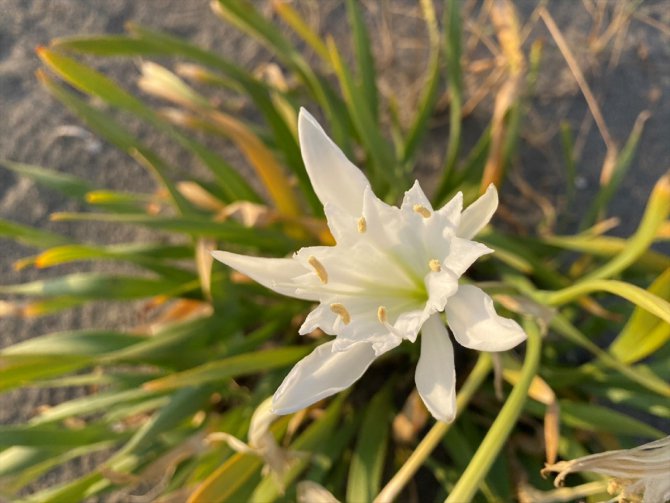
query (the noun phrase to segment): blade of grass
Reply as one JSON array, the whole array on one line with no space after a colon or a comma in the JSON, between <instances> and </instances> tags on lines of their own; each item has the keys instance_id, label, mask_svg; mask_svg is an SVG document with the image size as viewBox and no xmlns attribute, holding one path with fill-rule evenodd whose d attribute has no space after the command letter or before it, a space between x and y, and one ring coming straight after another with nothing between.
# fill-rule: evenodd
<instances>
[{"instance_id":1,"label":"blade of grass","mask_svg":"<svg viewBox=\"0 0 670 503\"><path fill-rule=\"evenodd\" d=\"M450 121L449 136L445 161L437 191L434 197L439 201L443 200L446 194L450 189L450 179L457 163L461 140L462 100L463 91L462 87L461 58L461 20L458 0L449 0L445 9L443 24L445 28L444 49L447 62L447 79L449 87L450 105Z\"/></svg>"},{"instance_id":2,"label":"blade of grass","mask_svg":"<svg viewBox=\"0 0 670 503\"><path fill-rule=\"evenodd\" d=\"M372 501L379 491L386 455L391 411L391 399L392 385L388 384L372 398L364 414L361 426L358 432L356 446L354 450L349 469L349 475L348 479L346 501Z\"/></svg>"},{"instance_id":3,"label":"blade of grass","mask_svg":"<svg viewBox=\"0 0 670 503\"><path fill-rule=\"evenodd\" d=\"M158 217L147 215L137 215L102 213L56 213L51 216L53 221L88 221L107 222L119 224L139 225L168 232L182 233L196 237L208 236L246 246L256 247L260 249L287 253L298 248L297 243L281 232L269 229L248 228L236 222L230 220L221 222L195 217Z\"/></svg>"},{"instance_id":4,"label":"blade of grass","mask_svg":"<svg viewBox=\"0 0 670 503\"><path fill-rule=\"evenodd\" d=\"M84 199L86 193L91 190L90 185L86 182L75 176L58 172L52 169L46 169L38 166L15 162L8 160L0 159L0 165L14 172L19 175L30 179L43 186L57 190L73 198L80 199Z\"/></svg>"},{"instance_id":5,"label":"blade of grass","mask_svg":"<svg viewBox=\"0 0 670 503\"><path fill-rule=\"evenodd\" d=\"M0 219L0 237L11 239L28 246L43 248L54 246L64 245L70 242L67 237L41 229L31 227Z\"/></svg>"},{"instance_id":6,"label":"blade of grass","mask_svg":"<svg viewBox=\"0 0 670 503\"><path fill-rule=\"evenodd\" d=\"M233 356L216 361L206 363L200 366L179 373L175 373L146 383L143 388L153 391L159 391L182 388L186 386L200 385L212 382L220 382L239 375L245 375L267 370L284 367L292 364L307 354L312 348L308 346L290 346L277 349L254 352Z\"/></svg>"},{"instance_id":7,"label":"blade of grass","mask_svg":"<svg viewBox=\"0 0 670 503\"><path fill-rule=\"evenodd\" d=\"M643 132L645 123L651 115L649 111L643 111L637 118L629 136L623 148L618 154L613 162L613 168L608 176L606 180L601 180L601 187L592 205L587 212L581 224L582 229L592 226L596 221L599 215L603 214L611 201L622 182L635 157L636 151Z\"/></svg>"},{"instance_id":8,"label":"blade of grass","mask_svg":"<svg viewBox=\"0 0 670 503\"><path fill-rule=\"evenodd\" d=\"M421 6L428 34L430 50L428 66L426 73L424 89L420 98L416 115L404 140L400 158L403 165L410 164L428 128L428 123L433 113L438 94L440 70L441 66L440 53L440 36L433 4L430 0L421 0Z\"/></svg>"},{"instance_id":9,"label":"blade of grass","mask_svg":"<svg viewBox=\"0 0 670 503\"><path fill-rule=\"evenodd\" d=\"M377 89L374 60L371 50L372 46L367 28L358 2L354 0L347 0L346 5L350 28L352 32L354 52L357 69L357 76L359 80L359 93L364 97L373 120L376 122L379 111L379 99Z\"/></svg>"},{"instance_id":10,"label":"blade of grass","mask_svg":"<svg viewBox=\"0 0 670 503\"><path fill-rule=\"evenodd\" d=\"M620 333L609 346L609 352L622 362L631 363L638 361L650 355L663 346L670 338L670 324L662 321L641 308L637 307ZM668 301L670 297L670 267L656 279L649 288L648 292Z\"/></svg>"},{"instance_id":11,"label":"blade of grass","mask_svg":"<svg viewBox=\"0 0 670 503\"><path fill-rule=\"evenodd\" d=\"M88 299L126 300L149 297L157 295L167 295L181 285L177 283L163 279L154 279L98 273L75 273L69 275L19 284L9 285L0 285L0 294L12 294L33 296L55 297L59 296Z\"/></svg>"}]
</instances>

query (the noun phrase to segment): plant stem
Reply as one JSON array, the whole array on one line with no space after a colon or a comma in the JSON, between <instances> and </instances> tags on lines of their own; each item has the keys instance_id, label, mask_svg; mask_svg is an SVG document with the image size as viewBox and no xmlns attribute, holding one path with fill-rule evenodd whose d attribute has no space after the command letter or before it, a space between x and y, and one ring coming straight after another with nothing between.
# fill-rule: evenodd
<instances>
[{"instance_id":1,"label":"plant stem","mask_svg":"<svg viewBox=\"0 0 670 503\"><path fill-rule=\"evenodd\" d=\"M404 464L382 490L375 499L375 503L389 502L394 500L448 431L452 424L438 421L425 436ZM457 395L456 401L457 413L466 408L471 398L491 369L491 356L487 353L481 353L473 369Z\"/></svg>"},{"instance_id":2,"label":"plant stem","mask_svg":"<svg viewBox=\"0 0 670 503\"><path fill-rule=\"evenodd\" d=\"M519 380L481 444L451 493L444 503L462 503L471 501L477 490L481 481L485 478L489 470L512 430L527 398L527 393L532 380L536 375L540 360L541 336L536 324L529 322L523 326L528 336L525 360L521 372L521 376Z\"/></svg>"}]
</instances>

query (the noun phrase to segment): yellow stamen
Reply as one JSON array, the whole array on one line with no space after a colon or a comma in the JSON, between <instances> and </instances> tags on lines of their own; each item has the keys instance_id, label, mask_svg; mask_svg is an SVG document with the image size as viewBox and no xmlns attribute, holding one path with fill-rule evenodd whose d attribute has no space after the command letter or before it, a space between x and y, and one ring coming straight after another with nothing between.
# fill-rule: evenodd
<instances>
[{"instance_id":1,"label":"yellow stamen","mask_svg":"<svg viewBox=\"0 0 670 503\"><path fill-rule=\"evenodd\" d=\"M413 211L419 214L424 218L428 218L431 216L431 212L425 207L424 206L419 204L415 204L413 207Z\"/></svg>"},{"instance_id":2,"label":"yellow stamen","mask_svg":"<svg viewBox=\"0 0 670 503\"><path fill-rule=\"evenodd\" d=\"M309 264L315 271L318 277L322 284L327 284L328 280L328 275L326 270L324 266L319 262L317 258L313 256L309 256L307 261Z\"/></svg>"},{"instance_id":3,"label":"yellow stamen","mask_svg":"<svg viewBox=\"0 0 670 503\"><path fill-rule=\"evenodd\" d=\"M343 323L346 325L350 323L351 319L350 315L345 306L339 303L334 303L330 305L330 310L341 317Z\"/></svg>"},{"instance_id":4,"label":"yellow stamen","mask_svg":"<svg viewBox=\"0 0 670 503\"><path fill-rule=\"evenodd\" d=\"M366 231L367 227L366 221L364 217L362 216L358 219L357 224L358 231L359 233L363 233Z\"/></svg>"},{"instance_id":5,"label":"yellow stamen","mask_svg":"<svg viewBox=\"0 0 670 503\"><path fill-rule=\"evenodd\" d=\"M440 272L441 270L441 265L439 260L435 259L431 259L428 264L431 271L436 272Z\"/></svg>"},{"instance_id":6,"label":"yellow stamen","mask_svg":"<svg viewBox=\"0 0 670 503\"><path fill-rule=\"evenodd\" d=\"M387 312L386 308L383 306L379 306L377 314L379 321L383 324L387 323L388 319Z\"/></svg>"}]
</instances>

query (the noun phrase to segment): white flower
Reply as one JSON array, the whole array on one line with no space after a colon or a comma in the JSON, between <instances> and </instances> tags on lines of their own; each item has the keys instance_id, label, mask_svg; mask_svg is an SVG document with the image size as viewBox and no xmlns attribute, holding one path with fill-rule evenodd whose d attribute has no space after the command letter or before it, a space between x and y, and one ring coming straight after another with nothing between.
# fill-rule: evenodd
<instances>
[{"instance_id":1,"label":"white flower","mask_svg":"<svg viewBox=\"0 0 670 503\"><path fill-rule=\"evenodd\" d=\"M430 412L437 420L450 421L455 417L455 370L452 344L440 313L444 312L456 340L468 348L487 351L505 351L525 340L526 336L517 322L496 315L491 297L475 286L459 284L459 278L475 260L493 250L470 239L488 223L498 204L497 193L494 186L463 212L461 192L440 210L434 210L417 182L405 195L400 208L386 204L375 196L367 179L329 138L311 115L302 108L299 118L299 135L302 154L314 190L321 201L336 245L302 248L291 258L259 258L218 251L213 253L214 257L278 293L320 303L307 317L299 332L304 335L317 327L337 338L318 347L294 367L274 395L273 409L276 414L287 414L306 407L351 385L365 372L374 359L406 340L414 342L421 330L421 353L415 376L418 391Z\"/></svg>"},{"instance_id":2,"label":"white flower","mask_svg":"<svg viewBox=\"0 0 670 503\"><path fill-rule=\"evenodd\" d=\"M546 465L542 472L543 476L550 472L559 472L555 480L555 486L560 486L568 474L574 472L596 472L614 477L608 489L610 494L619 493L618 501L641 501L645 503L662 503L670 501L670 436L631 449L607 451L571 460Z\"/></svg>"}]
</instances>

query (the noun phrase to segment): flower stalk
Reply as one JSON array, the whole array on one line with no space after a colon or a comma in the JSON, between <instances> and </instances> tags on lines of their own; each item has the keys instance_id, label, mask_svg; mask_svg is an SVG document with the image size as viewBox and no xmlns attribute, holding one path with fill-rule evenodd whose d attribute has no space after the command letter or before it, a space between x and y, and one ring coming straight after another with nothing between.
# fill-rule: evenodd
<instances>
[{"instance_id":1,"label":"flower stalk","mask_svg":"<svg viewBox=\"0 0 670 503\"><path fill-rule=\"evenodd\" d=\"M471 501L483 479L484 479L507 439L521 412L527 397L530 385L537 372L540 360L541 344L541 337L539 329L535 323L527 322L524 327L528 338L525 358L520 378L500 412L468 466L445 501L445 503L467 502Z\"/></svg>"},{"instance_id":2,"label":"flower stalk","mask_svg":"<svg viewBox=\"0 0 670 503\"><path fill-rule=\"evenodd\" d=\"M380 503L394 500L430 455L440 441L450 429L451 423L438 421L425 436L415 449L407 460L374 500L375 503ZM456 398L457 412L465 409L475 392L483 382L493 366L490 354L482 352L469 376L458 393Z\"/></svg>"}]
</instances>

